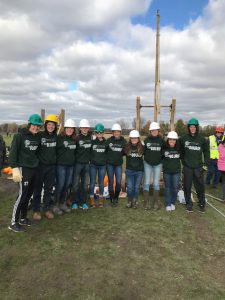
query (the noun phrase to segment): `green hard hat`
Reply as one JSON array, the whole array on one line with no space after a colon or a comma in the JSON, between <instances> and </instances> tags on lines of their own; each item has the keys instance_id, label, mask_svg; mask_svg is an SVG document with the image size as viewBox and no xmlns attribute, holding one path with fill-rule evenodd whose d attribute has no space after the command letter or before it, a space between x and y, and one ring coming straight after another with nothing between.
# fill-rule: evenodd
<instances>
[{"instance_id":1,"label":"green hard hat","mask_svg":"<svg viewBox=\"0 0 225 300\"><path fill-rule=\"evenodd\" d=\"M34 114L30 116L28 120L28 123L31 124L40 126L44 124L43 123L40 115L36 114Z\"/></svg>"},{"instance_id":2,"label":"green hard hat","mask_svg":"<svg viewBox=\"0 0 225 300\"><path fill-rule=\"evenodd\" d=\"M99 123L95 125L95 132L104 132L104 125L100 123Z\"/></svg>"},{"instance_id":3,"label":"green hard hat","mask_svg":"<svg viewBox=\"0 0 225 300\"><path fill-rule=\"evenodd\" d=\"M191 118L188 122L188 126L193 125L198 126L199 125L199 121L197 119L193 118Z\"/></svg>"}]
</instances>

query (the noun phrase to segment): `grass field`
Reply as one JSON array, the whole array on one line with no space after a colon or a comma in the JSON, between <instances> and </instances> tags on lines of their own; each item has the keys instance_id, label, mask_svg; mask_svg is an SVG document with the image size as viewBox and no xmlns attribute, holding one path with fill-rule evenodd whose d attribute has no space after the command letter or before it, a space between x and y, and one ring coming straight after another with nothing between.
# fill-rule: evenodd
<instances>
[{"instance_id":1,"label":"grass field","mask_svg":"<svg viewBox=\"0 0 225 300\"><path fill-rule=\"evenodd\" d=\"M156 212L145 211L141 208L134 210L125 209L125 200L121 200L118 208L107 207L86 212L80 211L59 217L51 221L45 220L28 228L25 233L16 234L6 229L9 223L14 202L16 188L14 184L4 179L0 179L0 299L79 299L98 300L113 299L117 300L130 299L225 299L225 276L224 272L225 256L225 219L209 207L204 215L196 211L192 214L187 214L182 205L177 205L177 210L171 214L162 209ZM223 203L214 202L215 206L225 213L225 207Z\"/></svg>"}]
</instances>

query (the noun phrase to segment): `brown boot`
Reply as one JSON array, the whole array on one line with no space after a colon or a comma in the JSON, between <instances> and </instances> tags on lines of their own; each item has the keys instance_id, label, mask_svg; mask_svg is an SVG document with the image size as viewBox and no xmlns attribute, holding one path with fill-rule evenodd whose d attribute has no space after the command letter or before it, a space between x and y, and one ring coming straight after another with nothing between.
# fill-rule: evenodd
<instances>
[{"instance_id":1,"label":"brown boot","mask_svg":"<svg viewBox=\"0 0 225 300\"><path fill-rule=\"evenodd\" d=\"M91 208L95 208L96 206L94 197L90 197L90 201L88 202L90 202L90 206Z\"/></svg>"},{"instance_id":2,"label":"brown boot","mask_svg":"<svg viewBox=\"0 0 225 300\"><path fill-rule=\"evenodd\" d=\"M153 197L155 205L155 209L158 210L161 208L160 198L159 195L159 191L155 191L154 189L153 193Z\"/></svg>"},{"instance_id":3,"label":"brown boot","mask_svg":"<svg viewBox=\"0 0 225 300\"><path fill-rule=\"evenodd\" d=\"M99 206L101 209L104 205L104 197L103 196L99 196Z\"/></svg>"},{"instance_id":4,"label":"brown boot","mask_svg":"<svg viewBox=\"0 0 225 300\"><path fill-rule=\"evenodd\" d=\"M143 191L144 201L144 208L145 210L150 209L150 202L149 191Z\"/></svg>"},{"instance_id":5,"label":"brown boot","mask_svg":"<svg viewBox=\"0 0 225 300\"><path fill-rule=\"evenodd\" d=\"M44 215L45 215L46 218L50 220L53 219L54 219L54 214L50 211L46 211Z\"/></svg>"},{"instance_id":6,"label":"brown boot","mask_svg":"<svg viewBox=\"0 0 225 300\"><path fill-rule=\"evenodd\" d=\"M33 215L33 220L38 221L39 221L43 218L42 217L40 212L34 212Z\"/></svg>"}]
</instances>

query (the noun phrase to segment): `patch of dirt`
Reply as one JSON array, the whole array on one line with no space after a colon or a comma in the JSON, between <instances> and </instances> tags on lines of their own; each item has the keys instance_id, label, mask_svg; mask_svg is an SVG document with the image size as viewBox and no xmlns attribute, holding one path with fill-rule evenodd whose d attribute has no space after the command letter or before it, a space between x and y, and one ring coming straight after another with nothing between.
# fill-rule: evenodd
<instances>
[{"instance_id":1,"label":"patch of dirt","mask_svg":"<svg viewBox=\"0 0 225 300\"><path fill-rule=\"evenodd\" d=\"M215 249L214 242L215 242L212 228L209 223L208 220L204 219L203 216L193 213L190 217L192 230L193 228L196 233L197 238L199 242L207 246L208 252L207 256L205 252L202 254L205 255L205 259L204 263L202 267L204 271L202 272L207 275L211 278L219 285L223 285L225 282L224 272L225 258L225 253L224 249Z\"/></svg>"},{"instance_id":2,"label":"patch of dirt","mask_svg":"<svg viewBox=\"0 0 225 300\"><path fill-rule=\"evenodd\" d=\"M18 185L11 180L12 179L7 179L7 177L6 176L2 176L1 178L0 176L0 200L4 199L7 195L17 192L18 188Z\"/></svg>"},{"instance_id":3,"label":"patch of dirt","mask_svg":"<svg viewBox=\"0 0 225 300\"><path fill-rule=\"evenodd\" d=\"M191 227L195 230L197 238L202 241L207 242L212 242L213 238L212 229L210 226L209 222L200 215L200 214L194 213L192 214L190 214Z\"/></svg>"}]
</instances>

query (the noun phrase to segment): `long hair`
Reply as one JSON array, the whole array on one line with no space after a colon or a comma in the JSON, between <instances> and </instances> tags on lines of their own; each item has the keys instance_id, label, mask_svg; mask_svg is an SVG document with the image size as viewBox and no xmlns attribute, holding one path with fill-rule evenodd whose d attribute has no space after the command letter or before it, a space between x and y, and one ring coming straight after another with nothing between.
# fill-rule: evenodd
<instances>
[{"instance_id":1,"label":"long hair","mask_svg":"<svg viewBox=\"0 0 225 300\"><path fill-rule=\"evenodd\" d=\"M76 140L76 131L74 127L74 132L71 136L71 137L75 142ZM67 136L65 132L65 127L62 132L61 131L60 136L65 137Z\"/></svg>"},{"instance_id":2,"label":"long hair","mask_svg":"<svg viewBox=\"0 0 225 300\"><path fill-rule=\"evenodd\" d=\"M174 149L178 151L180 150L180 142L179 144L178 140L176 140L176 145L175 143ZM169 144L169 139L166 140L165 148L171 148Z\"/></svg>"},{"instance_id":3,"label":"long hair","mask_svg":"<svg viewBox=\"0 0 225 300\"><path fill-rule=\"evenodd\" d=\"M130 155L132 146L131 140L129 138L129 142L125 145L124 150L124 152L126 155ZM140 140L140 138L137 144L137 152L140 156L141 155L144 153L144 148Z\"/></svg>"},{"instance_id":4,"label":"long hair","mask_svg":"<svg viewBox=\"0 0 225 300\"><path fill-rule=\"evenodd\" d=\"M158 131L158 135L156 136L163 138L163 135L159 129ZM154 137L151 133L151 132L150 130L148 136L150 137Z\"/></svg>"}]
</instances>

